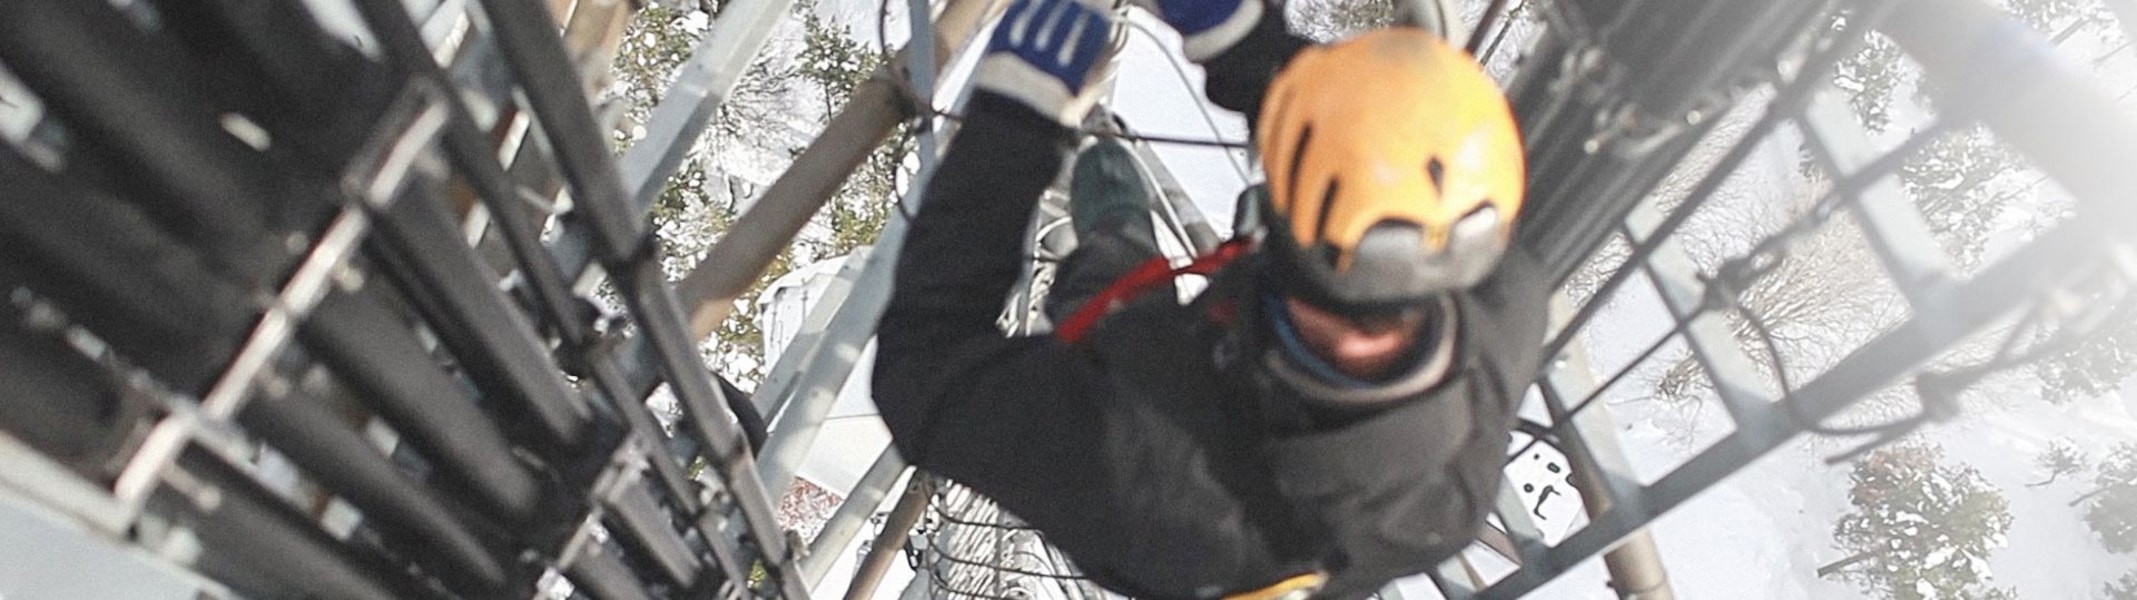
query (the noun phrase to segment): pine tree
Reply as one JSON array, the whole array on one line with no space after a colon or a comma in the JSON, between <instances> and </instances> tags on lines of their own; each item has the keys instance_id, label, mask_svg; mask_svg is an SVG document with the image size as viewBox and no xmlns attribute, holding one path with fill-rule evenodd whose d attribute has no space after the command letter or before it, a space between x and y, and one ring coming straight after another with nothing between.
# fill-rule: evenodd
<instances>
[{"instance_id":1,"label":"pine tree","mask_svg":"<svg viewBox=\"0 0 2137 600\"><path fill-rule=\"evenodd\" d=\"M756 57L712 118L703 137L695 143L675 172L665 182L652 207L652 224L663 251L663 271L670 281L679 280L729 227L754 190L750 184L728 176L716 166L721 152L742 148L784 147L780 136L786 124L795 70L785 52L765 52ZM625 106L624 118L613 138L619 153L645 135L644 126L683 62L710 28L713 16L704 6L674 7L652 2L640 10L627 26L612 72L616 81L606 92ZM762 376L761 338L754 301L739 302L733 317L721 324L704 350L706 361L735 381L752 382ZM794 258L783 252L757 287L786 272ZM772 44L783 43L776 32Z\"/></svg>"},{"instance_id":2,"label":"pine tree","mask_svg":"<svg viewBox=\"0 0 2137 600\"><path fill-rule=\"evenodd\" d=\"M771 49L759 54L712 120L705 135L663 187L653 206L653 224L665 252L664 270L672 281L681 278L734 222L759 187L720 171L718 159L739 149L763 149L772 155L791 158L800 148L793 132L822 122L797 122L796 114L825 116L841 107L857 84L872 75L881 63L879 49L854 39L849 29L820 15L815 2L796 3L791 26L774 33ZM846 253L873 242L891 213L908 148L897 138L879 148L814 219L792 246L781 252L715 332L706 360L748 388L765 374L769 359L764 356L758 297L770 283L801 264ZM641 129L675 72L709 28L711 15L701 8L669 8L655 2L642 9L628 27L614 68L617 83L608 91L628 108L615 139L619 152L645 133ZM815 103L813 112L794 111L797 100Z\"/></svg>"},{"instance_id":3,"label":"pine tree","mask_svg":"<svg viewBox=\"0 0 2137 600\"><path fill-rule=\"evenodd\" d=\"M2049 474L2046 479L2040 482L2028 484L2029 487L2038 487L2048 485L2065 475L2075 474L2083 470L2086 457L2083 451L2067 439L2059 439L2051 442L2049 447L2036 458L2036 466Z\"/></svg>"},{"instance_id":4,"label":"pine tree","mask_svg":"<svg viewBox=\"0 0 2137 600\"><path fill-rule=\"evenodd\" d=\"M2073 506L2086 504L2084 519L2099 538L2103 546L2112 552L2127 553L2137 549L2137 444L2124 443L2115 447L2107 458L2099 465L2095 480L2095 489L2073 502Z\"/></svg>"},{"instance_id":5,"label":"pine tree","mask_svg":"<svg viewBox=\"0 0 2137 600\"><path fill-rule=\"evenodd\" d=\"M872 244L886 223L898 199L902 179L908 175L904 159L912 150L903 126L874 150L866 161L849 177L818 217L822 235L805 241L814 255L825 258L845 255L862 246ZM883 67L883 51L854 39L848 26L830 23L810 9L803 16L806 44L799 60L798 74L814 88L827 112L844 105L856 87Z\"/></svg>"},{"instance_id":6,"label":"pine tree","mask_svg":"<svg viewBox=\"0 0 2137 600\"><path fill-rule=\"evenodd\" d=\"M2001 143L1982 126L1977 125L1960 132L1943 135L1909 158L1900 169L1899 178L1928 222L1930 229L1961 268L1970 269L1978 265L1997 214L2037 195L2037 185L2011 188L2007 179L2019 173L2023 166L2019 155Z\"/></svg>"},{"instance_id":7,"label":"pine tree","mask_svg":"<svg viewBox=\"0 0 2137 600\"><path fill-rule=\"evenodd\" d=\"M2043 385L2043 397L2051 403L2059 404L2099 396L2117 389L2123 381L2137 372L2137 328L2137 310L2120 310L2082 343L2073 348L2045 359L2033 371ZM2095 69L2115 54L2127 50L2129 41L2105 3L2094 0L2010 0L2012 13L2060 43L2079 34L2092 34L2113 50L2092 59ZM2137 299L2123 299L2124 306Z\"/></svg>"},{"instance_id":8,"label":"pine tree","mask_svg":"<svg viewBox=\"0 0 2137 600\"><path fill-rule=\"evenodd\" d=\"M2077 400L2101 396L2119 388L2122 382L2137 374L2137 310L2117 308L2119 315L2106 322L2090 337L2067 351L2045 358L2033 370L2042 385L2043 398L2053 404L2063 404ZM2137 299L2125 298L2124 303L2137 302Z\"/></svg>"},{"instance_id":9,"label":"pine tree","mask_svg":"<svg viewBox=\"0 0 2137 600\"><path fill-rule=\"evenodd\" d=\"M655 200L653 221L667 260L663 265L670 281L680 279L732 225L757 187L720 171L722 152L746 151L790 158L802 150L794 132L820 128L827 117L844 106L856 86L876 73L882 62L882 50L854 38L849 28L821 15L814 0L796 2L790 23L775 32L767 50L759 54L715 115L703 139L698 141ZM880 146L745 293L704 350L706 362L749 389L768 372L758 298L771 282L810 261L844 255L875 241L894 208L910 147L900 135ZM626 30L625 40L614 67L617 83L608 91L628 107L615 141L619 152L644 134L642 128L675 72L709 28L711 13L702 6L678 9L652 3L643 8ZM813 538L840 498L805 479L797 478L781 498L777 513L783 526ZM816 104L798 111L801 102Z\"/></svg>"},{"instance_id":10,"label":"pine tree","mask_svg":"<svg viewBox=\"0 0 2137 600\"><path fill-rule=\"evenodd\" d=\"M1888 38L1873 33L1855 53L1842 61L1836 72L1835 85L1849 95L1849 100L1866 127L1875 132L1884 131L1891 123L1892 108L1898 91L1909 87L1917 81L1916 71L1904 58L1904 52ZM2015 17L2059 43L2078 33L2092 32L2107 36L2119 36L2113 31L2115 22L2103 3L2093 0L2003 0L2006 9ZM1830 28L1836 32L1844 29L1853 15L1843 14L1836 17ZM1927 101L1919 96L1912 101L1927 105ZM1929 91L1917 88L1917 94Z\"/></svg>"},{"instance_id":11,"label":"pine tree","mask_svg":"<svg viewBox=\"0 0 2137 600\"><path fill-rule=\"evenodd\" d=\"M1989 587L1988 557L1991 551L2003 545L2011 520L2006 499L1969 467L1943 464L1940 451L1925 445L1897 445L1878 450L1854 465L1850 498L1855 509L1835 523L1835 543L1852 554L1818 569L1819 577L1834 576L1856 584L1874 596L1894 600L1965 597L1980 598L2012 597L2011 591Z\"/></svg>"},{"instance_id":12,"label":"pine tree","mask_svg":"<svg viewBox=\"0 0 2137 600\"><path fill-rule=\"evenodd\" d=\"M1988 239L2000 215L2015 209L2053 215L2063 207L2044 205L2040 197L2044 179L2025 174L2025 162L1978 126L1944 135L1905 163L1899 177L1942 244L1962 269L1979 268ZM2125 311L2079 346L2043 359L2032 370L2043 386L2043 397L2054 404L2093 397L2112 391L2137 370L2137 310ZM1900 48L1882 35L1873 34L1836 69L1835 86L1845 92L1862 123L1874 133L1890 128L1895 106L1902 101L1927 106L1938 82L1922 80ZM2095 67L2125 48L2128 41L2103 2L2095 0L2003 0L2008 12L2058 45L2082 35L2091 36L2113 51L2092 59ZM1915 89L1914 98L1901 97L1900 90ZM1845 15L1832 24L1836 31L1845 25Z\"/></svg>"},{"instance_id":13,"label":"pine tree","mask_svg":"<svg viewBox=\"0 0 2137 600\"><path fill-rule=\"evenodd\" d=\"M1287 17L1294 30L1318 41L1328 41L1342 39L1367 30L1388 25L1393 22L1397 12L1396 0L1304 0L1287 4Z\"/></svg>"},{"instance_id":14,"label":"pine tree","mask_svg":"<svg viewBox=\"0 0 2137 600\"><path fill-rule=\"evenodd\" d=\"M2103 585L2102 600L2137 600L2137 570L2124 574L2119 580Z\"/></svg>"}]
</instances>

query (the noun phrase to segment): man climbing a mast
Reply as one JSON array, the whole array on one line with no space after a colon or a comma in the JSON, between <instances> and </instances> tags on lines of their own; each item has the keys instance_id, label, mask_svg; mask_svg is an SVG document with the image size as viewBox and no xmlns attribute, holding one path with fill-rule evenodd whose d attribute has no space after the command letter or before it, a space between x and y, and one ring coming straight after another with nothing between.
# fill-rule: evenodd
<instances>
[{"instance_id":1,"label":"man climbing a mast","mask_svg":"<svg viewBox=\"0 0 2137 600\"><path fill-rule=\"evenodd\" d=\"M1153 194L1118 141L1099 140L1074 159L1070 210L1080 242L1053 292L1054 335L1008 337L996 323L1019 276L1027 225L1039 197L1070 159L1102 83L1115 12L1080 0L1015 0L995 31L977 72L965 122L927 189L900 256L892 298L880 323L873 393L899 450L909 462L982 492L1041 530L1097 584L1143 598L1363 597L1395 578L1428 570L1469 543L1493 504L1516 404L1538 369L1546 290L1533 259L1509 242L1523 200L1522 148L1506 100L1470 57L1428 30L1402 25L1319 46L1286 31L1279 6L1256 0L1159 0L1153 10L1183 35L1186 55L1206 68L1209 99L1249 117L1268 183L1256 203L1262 221L1193 266L1211 285L1190 303L1180 304L1146 216Z\"/></svg>"}]
</instances>

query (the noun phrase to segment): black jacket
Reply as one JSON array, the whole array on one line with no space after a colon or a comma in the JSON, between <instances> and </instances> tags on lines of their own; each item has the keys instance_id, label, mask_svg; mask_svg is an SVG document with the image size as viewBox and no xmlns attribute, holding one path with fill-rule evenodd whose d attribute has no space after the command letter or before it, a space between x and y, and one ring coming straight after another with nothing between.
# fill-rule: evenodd
<instances>
[{"instance_id":1,"label":"black jacket","mask_svg":"<svg viewBox=\"0 0 2137 600\"><path fill-rule=\"evenodd\" d=\"M1513 251L1492 279L1455 298L1458 352L1452 376L1406 403L1362 419L1297 420L1298 392L1272 381L1259 365L1270 346L1259 299L1266 294L1260 257L1244 257L1219 273L1199 300L1185 307L1162 295L1145 296L1111 316L1073 348L1051 337L1006 337L997 326L1007 292L1020 276L1023 235L1038 196L1060 171L1073 141L1068 131L1011 100L981 92L929 186L899 258L894 292L880 324L873 393L899 450L912 463L986 494L1042 531L1098 584L1144 598L1206 598L1250 590L1317 568L1332 575L1323 597L1362 598L1395 577L1425 571L1464 547L1480 526L1498 486L1514 407L1537 368L1546 293L1537 267L1523 252ZM1224 71L1224 57L1210 64L1212 96L1225 86L1260 89L1279 60L1240 60L1251 72ZM1263 29L1259 48L1297 49ZM1222 105L1251 108L1258 100L1218 97Z\"/></svg>"}]
</instances>

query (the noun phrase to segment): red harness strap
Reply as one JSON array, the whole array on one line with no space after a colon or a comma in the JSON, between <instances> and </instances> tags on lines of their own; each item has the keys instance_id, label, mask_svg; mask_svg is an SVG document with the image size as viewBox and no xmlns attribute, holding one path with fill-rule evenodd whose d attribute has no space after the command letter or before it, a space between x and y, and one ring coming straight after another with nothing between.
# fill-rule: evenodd
<instances>
[{"instance_id":1,"label":"red harness strap","mask_svg":"<svg viewBox=\"0 0 2137 600\"><path fill-rule=\"evenodd\" d=\"M1078 343L1102 318L1134 299L1179 275L1188 274L1208 276L1234 259L1245 254L1249 244L1246 239L1234 239L1221 244L1211 252L1182 267L1171 267L1167 258L1161 256L1150 259L1127 272L1085 303L1055 328L1055 333L1058 339L1070 344Z\"/></svg>"}]
</instances>

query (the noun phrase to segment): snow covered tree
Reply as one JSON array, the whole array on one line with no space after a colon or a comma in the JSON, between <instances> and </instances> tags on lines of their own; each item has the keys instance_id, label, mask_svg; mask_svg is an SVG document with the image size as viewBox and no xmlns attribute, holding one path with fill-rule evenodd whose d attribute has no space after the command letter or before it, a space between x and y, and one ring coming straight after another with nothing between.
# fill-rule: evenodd
<instances>
[{"instance_id":1,"label":"snow covered tree","mask_svg":"<svg viewBox=\"0 0 2137 600\"><path fill-rule=\"evenodd\" d=\"M1990 587L1989 552L2003 545L2011 520L2006 499L1969 467L1944 464L1939 450L1928 445L1897 445L1877 450L1856 464L1851 474L1850 499L1855 511L1843 516L1834 527L1835 542L1850 555L1818 569L1820 577L1834 576L1856 584L1875 597L1893 600L1921 600L1933 598L2010 598L2012 592Z\"/></svg>"},{"instance_id":2,"label":"snow covered tree","mask_svg":"<svg viewBox=\"0 0 2137 600\"><path fill-rule=\"evenodd\" d=\"M776 148L783 154L787 143L781 139L796 78L792 61L780 52L764 52L754 59L675 173L664 184L652 207L652 224L663 249L663 273L672 281L680 279L730 226L756 186L728 174L720 165L742 149ZM616 81L606 92L625 106L624 117L613 140L619 153L646 135L645 124L680 67L709 28L713 16L705 6L676 7L650 2L628 24L612 71ZM761 334L757 329L755 303L744 301L716 331L704 357L727 376L746 383L762 375ZM790 269L792 255L783 252L758 287ZM785 43L775 32L773 44Z\"/></svg>"},{"instance_id":3,"label":"snow covered tree","mask_svg":"<svg viewBox=\"0 0 2137 600\"><path fill-rule=\"evenodd\" d=\"M1876 261L1864 238L1851 221L1838 220L1792 243L1774 268L1750 281L1734 298L1740 309L1724 313L1729 332L1754 367L1777 382L1775 368L1787 369L1790 383L1797 385L1844 356L1845 352L1905 317L1904 303L1884 281L1882 271L1859 267ZM1790 180L1734 198L1719 199L1696 215L1679 237L1687 253L1710 275L1718 274L1724 261L1742 256L1749 248L1747 232L1772 231L1803 214L1831 183L1818 177L1808 181ZM1705 370L1688 349L1654 377L1653 398L1692 415L1683 431L1675 432L1685 444L1696 440L1697 418L1713 388ZM1896 394L1886 394L1844 417L1879 422L1895 421L1914 407Z\"/></svg>"},{"instance_id":4,"label":"snow covered tree","mask_svg":"<svg viewBox=\"0 0 2137 600\"><path fill-rule=\"evenodd\" d=\"M2045 358L2033 370L2043 385L2043 399L2055 404L2064 404L2072 401L2100 396L2118 389L2122 382L2137 374L2137 310L2119 310L2121 317L2105 323L2087 339L2067 351ZM2122 302L2137 302L2126 298Z\"/></svg>"},{"instance_id":5,"label":"snow covered tree","mask_svg":"<svg viewBox=\"0 0 2137 600\"><path fill-rule=\"evenodd\" d=\"M842 106L856 84L873 74L882 60L876 47L853 38L849 29L821 15L815 2L797 2L791 20L782 24L714 116L706 133L665 185L653 208L653 222L665 251L664 270L672 281L683 276L726 231L765 182L726 171L734 163L757 165L791 160L806 141L805 132L822 126L823 119ZM808 261L844 254L873 241L890 215L907 149L895 138L872 155L802 233L795 246L782 251L716 331L706 359L746 388L766 373L756 298L769 283ZM619 151L645 135L643 127L676 71L709 28L711 16L704 7L672 8L656 3L643 8L628 27L615 65L616 83L608 92L628 106L615 140ZM814 105L797 111L799 102Z\"/></svg>"},{"instance_id":6,"label":"snow covered tree","mask_svg":"<svg viewBox=\"0 0 2137 600\"><path fill-rule=\"evenodd\" d=\"M766 182L728 171L733 166L771 165L757 170L774 172L801 151L808 135L845 104L855 87L876 72L883 58L877 46L855 39L848 27L820 13L815 1L801 0L758 55L655 201L652 218L667 258L663 268L671 281L681 278L735 222L743 208ZM737 304L706 349L706 361L746 388L753 387L767 372L757 298L773 280L810 261L846 254L875 241L895 205L909 148L902 136L894 136L871 155L797 237L795 244L780 253ZM617 83L607 91L628 106L614 141L620 152L645 135L644 125L680 66L710 27L710 2L680 9L653 2L644 7L629 25L614 68ZM781 497L776 511L782 525L812 539L840 499L836 494L799 477Z\"/></svg>"},{"instance_id":7,"label":"snow covered tree","mask_svg":"<svg viewBox=\"0 0 2137 600\"><path fill-rule=\"evenodd\" d=\"M2036 466L2041 470L2047 472L2047 478L2040 482L2029 484L2029 487L2038 487L2050 484L2062 476L2076 474L2084 469L2086 457L2084 451L2066 439L2052 440L2050 446L2036 458Z\"/></svg>"},{"instance_id":8,"label":"snow covered tree","mask_svg":"<svg viewBox=\"0 0 2137 600\"><path fill-rule=\"evenodd\" d=\"M2022 159L1977 125L1946 134L1906 161L1899 177L1951 257L1963 269L1978 268L1991 235L2014 214L2031 213L2030 226L2037 229L2048 227L2063 210L2042 193L2045 179L2030 173ZM1835 73L1835 86L1846 94L1862 123L1874 133L1892 128L1894 114L1905 114L1904 104L1927 106L1938 82L1923 80L1898 46L1883 36L1872 33L1855 54L1842 61ZM2111 392L2137 371L2137 311L2128 311L2105 325L2099 334L2074 348L2045 358L2032 369L2042 384L2043 398L2057 404ZM2006 11L2065 49L2068 58L2088 62L2097 70L2131 46L2104 2L2097 0L2002 0ZM2095 55L2077 55L2095 48L2108 49ZM1832 24L1836 31L1845 24L1845 17Z\"/></svg>"},{"instance_id":9,"label":"snow covered tree","mask_svg":"<svg viewBox=\"0 0 2137 600\"><path fill-rule=\"evenodd\" d=\"M2137 374L2137 310L2119 310L2117 314L2076 347L2044 359L2033 371L2043 385L2043 398L2057 404L2099 396L2119 388L2122 381ZM2084 57L2094 69L2100 69L2112 59L2132 47L2105 3L2097 0L2010 0L2012 12L2061 43L2079 35L2089 35L2099 39L2099 46L2110 49L2095 56ZM2124 303L2137 301L2125 298Z\"/></svg>"},{"instance_id":10,"label":"snow covered tree","mask_svg":"<svg viewBox=\"0 0 2137 600\"><path fill-rule=\"evenodd\" d=\"M1294 29L1316 40L1323 41L1341 39L1366 30L1387 25L1394 20L1397 10L1396 0L1302 0L1287 3L1287 17Z\"/></svg>"},{"instance_id":11,"label":"snow covered tree","mask_svg":"<svg viewBox=\"0 0 2137 600\"><path fill-rule=\"evenodd\" d=\"M1892 108L1899 90L1915 89L1918 95L1912 101L1927 104L1919 95L1925 91L1915 86L1917 70L1905 60L1903 51L1887 37L1872 34L1855 53L1842 61L1836 70L1835 86L1849 95L1850 102L1867 127L1874 131L1883 131L1891 124ZM2014 16L2060 43L2081 32L2094 32L2106 36L2113 36L2114 22L2103 3L2097 0L2004 0L2000 3ZM1834 31L1844 30L1853 14L1842 14L1830 25Z\"/></svg>"},{"instance_id":12,"label":"snow covered tree","mask_svg":"<svg viewBox=\"0 0 2137 600\"><path fill-rule=\"evenodd\" d=\"M843 255L875 241L898 201L901 182L908 173L903 159L912 151L903 126L876 149L846 181L818 217L820 235L803 239L815 257L823 258ZM799 75L811 85L827 113L843 106L858 85L873 75L882 65L883 57L879 50L854 38L848 26L831 23L812 10L802 14L806 43L799 59Z\"/></svg>"},{"instance_id":13,"label":"snow covered tree","mask_svg":"<svg viewBox=\"0 0 2137 600\"><path fill-rule=\"evenodd\" d=\"M2116 581L2104 585L2101 597L2105 600L2137 600L2137 571L2133 571L2124 575Z\"/></svg>"},{"instance_id":14,"label":"snow covered tree","mask_svg":"<svg viewBox=\"0 0 2137 600\"><path fill-rule=\"evenodd\" d=\"M2137 444L2124 443L2116 446L2098 468L2095 480L2096 488L2078 499L2071 505L2085 504L2084 519L2098 537L2105 548L2115 553L2126 553L2137 549Z\"/></svg>"},{"instance_id":15,"label":"snow covered tree","mask_svg":"<svg viewBox=\"0 0 2137 600\"><path fill-rule=\"evenodd\" d=\"M2022 159L1979 125L1943 135L1907 160L1898 176L1948 252L1963 269L1976 267L1999 215L2011 209L2039 210L2040 179L2022 176L2026 169ZM1862 123L1874 133L1890 128L1895 107L1904 102L1927 107L1938 82L1919 78L1919 71L1889 39L1873 33L1856 53L1843 61L1835 73L1835 85L1846 92ZM2059 44L2082 32L2119 37L2103 5L2095 0L2007 0L2006 9ZM1900 90L1914 90L1912 98L1900 98Z\"/></svg>"},{"instance_id":16,"label":"snow covered tree","mask_svg":"<svg viewBox=\"0 0 2137 600\"><path fill-rule=\"evenodd\" d=\"M2001 143L1982 126L1977 126L1941 136L1906 161L1899 174L1900 180L1928 221L1931 231L1963 269L1978 265L1999 213L2037 195L2037 186L2008 181L2022 170L2021 157Z\"/></svg>"}]
</instances>

